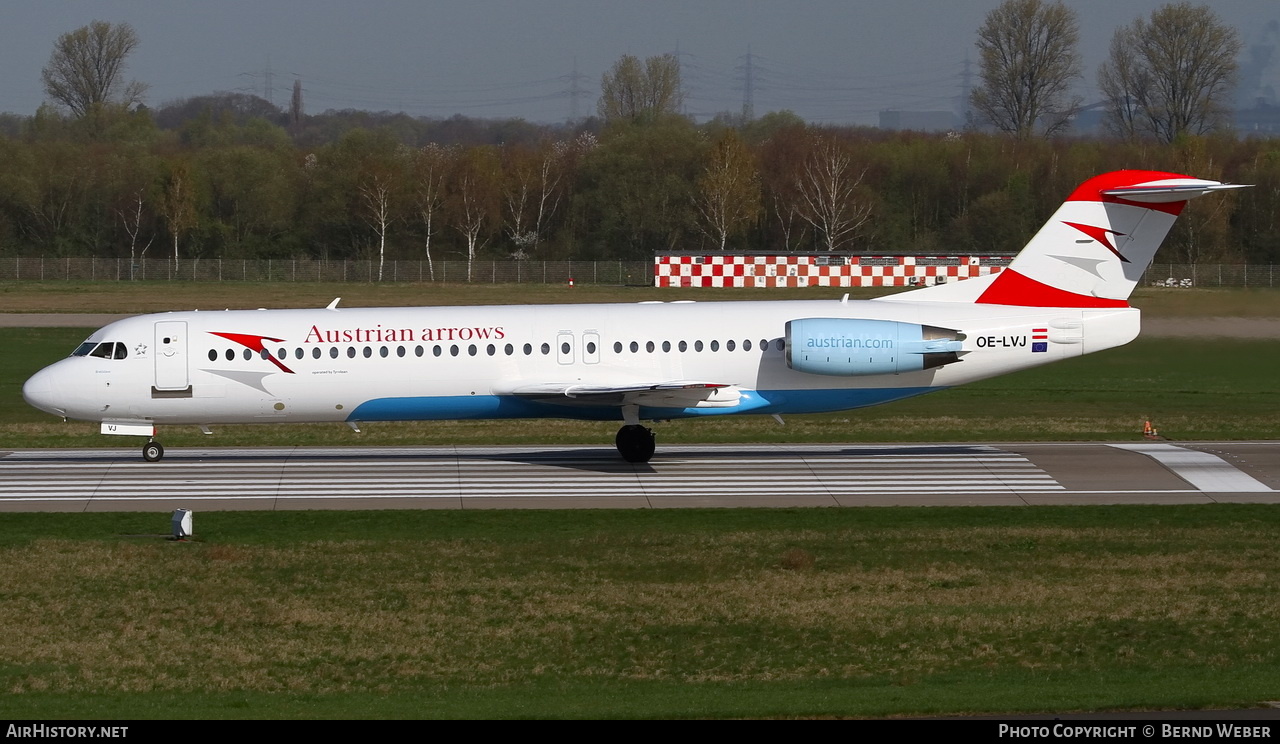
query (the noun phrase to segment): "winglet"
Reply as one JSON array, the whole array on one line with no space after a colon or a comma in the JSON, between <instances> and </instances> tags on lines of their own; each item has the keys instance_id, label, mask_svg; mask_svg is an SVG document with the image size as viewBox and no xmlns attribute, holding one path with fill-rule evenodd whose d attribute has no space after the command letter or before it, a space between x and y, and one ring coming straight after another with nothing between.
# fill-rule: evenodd
<instances>
[{"instance_id":1,"label":"winglet","mask_svg":"<svg viewBox=\"0 0 1280 744\"><path fill-rule=\"evenodd\" d=\"M332 310L336 310L339 302L341 298L337 296L325 309Z\"/></svg>"}]
</instances>

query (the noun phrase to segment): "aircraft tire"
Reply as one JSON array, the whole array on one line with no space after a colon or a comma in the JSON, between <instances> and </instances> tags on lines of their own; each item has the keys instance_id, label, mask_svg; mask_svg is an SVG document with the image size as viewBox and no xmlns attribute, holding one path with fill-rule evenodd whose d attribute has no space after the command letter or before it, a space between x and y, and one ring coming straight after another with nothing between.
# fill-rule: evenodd
<instances>
[{"instance_id":1,"label":"aircraft tire","mask_svg":"<svg viewBox=\"0 0 1280 744\"><path fill-rule=\"evenodd\" d=\"M143 459L148 462L158 462L163 458L164 452L164 447L158 442L154 441L150 441L143 445Z\"/></svg>"},{"instance_id":2,"label":"aircraft tire","mask_svg":"<svg viewBox=\"0 0 1280 744\"><path fill-rule=\"evenodd\" d=\"M656 446L655 438L651 430L641 425L627 425L620 428L615 439L615 443L619 453L626 462L633 463L643 463L648 462L655 452Z\"/></svg>"}]
</instances>

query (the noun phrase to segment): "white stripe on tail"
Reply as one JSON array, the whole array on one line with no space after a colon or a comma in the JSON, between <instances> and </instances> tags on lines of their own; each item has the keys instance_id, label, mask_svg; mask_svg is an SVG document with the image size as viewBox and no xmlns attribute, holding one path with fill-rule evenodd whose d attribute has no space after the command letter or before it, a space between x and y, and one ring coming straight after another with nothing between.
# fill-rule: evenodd
<instances>
[{"instance_id":1,"label":"white stripe on tail","mask_svg":"<svg viewBox=\"0 0 1280 744\"><path fill-rule=\"evenodd\" d=\"M1127 307L1130 294L1188 200L1213 191L1245 187L1156 171L1117 171L1093 177L1078 187L1005 270L993 275L891 295L883 300L958 302L1022 306L1098 308Z\"/></svg>"}]
</instances>

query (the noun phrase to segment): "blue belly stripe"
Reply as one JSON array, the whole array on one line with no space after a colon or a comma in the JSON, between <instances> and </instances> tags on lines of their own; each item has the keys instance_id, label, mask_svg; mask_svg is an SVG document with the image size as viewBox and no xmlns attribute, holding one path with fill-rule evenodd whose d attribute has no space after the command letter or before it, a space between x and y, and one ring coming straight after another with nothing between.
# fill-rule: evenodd
<instances>
[{"instance_id":1,"label":"blue belly stripe","mask_svg":"<svg viewBox=\"0 0 1280 744\"><path fill-rule=\"evenodd\" d=\"M348 416L348 421L402 421L517 418L558 418L592 420L622 420L619 406L562 405L529 400L515 396L470 395L465 396L397 397L373 399L359 405ZM831 412L871 406L945 389L941 387L908 387L902 388L744 391L738 406L719 408L663 408L641 407L640 419L666 419L739 414L790 414Z\"/></svg>"}]
</instances>

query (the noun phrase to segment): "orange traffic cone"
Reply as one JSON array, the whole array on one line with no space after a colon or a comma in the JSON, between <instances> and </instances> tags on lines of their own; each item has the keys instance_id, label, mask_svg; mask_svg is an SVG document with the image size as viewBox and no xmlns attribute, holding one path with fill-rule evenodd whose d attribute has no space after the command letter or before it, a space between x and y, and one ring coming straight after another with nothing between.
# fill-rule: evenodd
<instances>
[{"instance_id":1,"label":"orange traffic cone","mask_svg":"<svg viewBox=\"0 0 1280 744\"><path fill-rule=\"evenodd\" d=\"M1158 432L1153 426L1150 420L1146 420L1144 423L1144 429L1143 433L1144 437L1151 439L1158 438Z\"/></svg>"}]
</instances>

